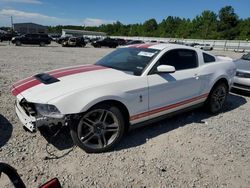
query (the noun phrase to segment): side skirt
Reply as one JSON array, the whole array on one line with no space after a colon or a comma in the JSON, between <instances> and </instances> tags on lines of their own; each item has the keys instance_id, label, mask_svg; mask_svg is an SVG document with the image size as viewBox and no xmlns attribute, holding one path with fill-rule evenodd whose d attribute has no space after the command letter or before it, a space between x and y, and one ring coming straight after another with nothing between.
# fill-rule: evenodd
<instances>
[{"instance_id":1,"label":"side skirt","mask_svg":"<svg viewBox=\"0 0 250 188\"><path fill-rule=\"evenodd\" d=\"M133 130L137 128L145 126L153 123L158 122L164 119L169 118L181 113L187 112L192 110L203 106L204 104L204 102L198 104L188 107L187 107L183 109L179 110L163 115L160 116L155 118L151 119L138 123L131 125L129 125L129 130Z\"/></svg>"}]
</instances>

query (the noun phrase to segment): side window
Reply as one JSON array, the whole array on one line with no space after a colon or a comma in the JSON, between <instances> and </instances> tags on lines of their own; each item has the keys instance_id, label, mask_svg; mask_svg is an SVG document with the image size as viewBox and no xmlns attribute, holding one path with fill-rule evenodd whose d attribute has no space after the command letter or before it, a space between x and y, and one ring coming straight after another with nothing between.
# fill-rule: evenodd
<instances>
[{"instance_id":1,"label":"side window","mask_svg":"<svg viewBox=\"0 0 250 188\"><path fill-rule=\"evenodd\" d=\"M215 62L215 58L212 56L206 53L203 53L203 55L204 63L208 63Z\"/></svg>"},{"instance_id":2,"label":"side window","mask_svg":"<svg viewBox=\"0 0 250 188\"><path fill-rule=\"evenodd\" d=\"M167 52L160 58L158 66L159 65L169 65L174 66L176 70L181 70L194 68L198 66L198 60L196 52L194 50L184 49L175 49L177 50L172 50Z\"/></svg>"}]
</instances>

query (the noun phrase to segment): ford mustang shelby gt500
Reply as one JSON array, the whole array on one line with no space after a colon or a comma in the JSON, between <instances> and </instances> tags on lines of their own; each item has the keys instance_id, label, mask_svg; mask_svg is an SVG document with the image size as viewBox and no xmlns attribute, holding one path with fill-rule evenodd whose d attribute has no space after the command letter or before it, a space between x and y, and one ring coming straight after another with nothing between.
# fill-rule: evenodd
<instances>
[{"instance_id":1,"label":"ford mustang shelby gt500","mask_svg":"<svg viewBox=\"0 0 250 188\"><path fill-rule=\"evenodd\" d=\"M37 74L14 84L11 89L12 93L16 98L15 106L17 115L26 128L31 131L35 131L37 127L45 125L51 126L56 124L69 126L71 135L73 140L76 144L87 152L103 152L112 148L117 144L128 129L137 125L153 121L174 113L202 105L205 105L210 112L215 113L220 111L225 101L232 84L232 80L235 74L236 69L234 64L230 58L224 57L216 57L199 49L175 44L138 44L117 49L93 65L86 65L70 67Z\"/></svg>"}]
</instances>

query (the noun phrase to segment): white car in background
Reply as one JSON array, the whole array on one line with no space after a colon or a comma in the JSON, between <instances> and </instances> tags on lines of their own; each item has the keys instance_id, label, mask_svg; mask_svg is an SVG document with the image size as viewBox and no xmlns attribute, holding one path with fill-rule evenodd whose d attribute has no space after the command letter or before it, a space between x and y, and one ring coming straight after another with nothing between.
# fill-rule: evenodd
<instances>
[{"instance_id":1,"label":"white car in background","mask_svg":"<svg viewBox=\"0 0 250 188\"><path fill-rule=\"evenodd\" d=\"M182 45L170 44L157 44L138 44L119 48L100 60L95 65L86 65L70 67L51 71L35 75L15 83L12 87L12 93L16 98L16 112L19 118L25 127L31 131L35 131L40 126L57 124L70 126L72 138L76 144L87 152L103 152L112 148L117 144L128 129L140 124L151 123L157 120L164 118L168 115L200 106L205 105L210 112L214 113L218 113L222 108L232 84L236 69L234 64L230 58L220 57L216 57L199 49Z\"/></svg>"},{"instance_id":2,"label":"white car in background","mask_svg":"<svg viewBox=\"0 0 250 188\"><path fill-rule=\"evenodd\" d=\"M213 50L213 47L209 44L199 44L194 46L195 48L199 48L205 51L209 51Z\"/></svg>"},{"instance_id":3,"label":"white car in background","mask_svg":"<svg viewBox=\"0 0 250 188\"><path fill-rule=\"evenodd\" d=\"M250 92L250 53L243 55L241 58L234 61L236 65L237 69L236 74L234 80L233 88L234 88L242 90L249 92Z\"/></svg>"}]
</instances>

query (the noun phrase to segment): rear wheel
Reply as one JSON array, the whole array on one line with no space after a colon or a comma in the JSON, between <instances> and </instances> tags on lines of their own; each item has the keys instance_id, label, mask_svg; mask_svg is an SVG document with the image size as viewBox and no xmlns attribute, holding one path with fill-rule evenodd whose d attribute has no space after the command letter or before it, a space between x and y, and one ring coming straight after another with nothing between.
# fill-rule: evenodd
<instances>
[{"instance_id":1,"label":"rear wheel","mask_svg":"<svg viewBox=\"0 0 250 188\"><path fill-rule=\"evenodd\" d=\"M71 136L73 140L78 146L84 150L89 153L98 153L107 151L113 148L121 139L124 134L125 126L124 119L120 111L117 107L108 105L101 105L93 108L84 114L77 124L71 126Z\"/></svg>"},{"instance_id":2,"label":"rear wheel","mask_svg":"<svg viewBox=\"0 0 250 188\"><path fill-rule=\"evenodd\" d=\"M209 111L209 112L214 113L218 113L222 108L226 100L228 93L229 92L228 87L225 83L221 82L221 83L216 84L212 89L206 102L206 106Z\"/></svg>"},{"instance_id":3,"label":"rear wheel","mask_svg":"<svg viewBox=\"0 0 250 188\"><path fill-rule=\"evenodd\" d=\"M40 45L42 47L46 46L45 45L45 42L40 42L39 46Z\"/></svg>"},{"instance_id":4,"label":"rear wheel","mask_svg":"<svg viewBox=\"0 0 250 188\"><path fill-rule=\"evenodd\" d=\"M21 46L22 42L21 44L21 40L20 42L19 40L15 42L16 46Z\"/></svg>"}]
</instances>

